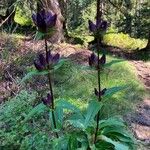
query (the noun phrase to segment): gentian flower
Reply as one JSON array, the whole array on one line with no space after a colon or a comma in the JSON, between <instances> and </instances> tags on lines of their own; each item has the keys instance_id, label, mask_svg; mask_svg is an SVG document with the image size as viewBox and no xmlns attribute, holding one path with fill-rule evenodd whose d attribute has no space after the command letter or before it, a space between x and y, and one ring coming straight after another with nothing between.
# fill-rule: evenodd
<instances>
[{"instance_id":1,"label":"gentian flower","mask_svg":"<svg viewBox=\"0 0 150 150\"><path fill-rule=\"evenodd\" d=\"M98 58L93 52L89 58L89 66L97 68L98 64L97 66Z\"/></svg>"},{"instance_id":2,"label":"gentian flower","mask_svg":"<svg viewBox=\"0 0 150 150\"><path fill-rule=\"evenodd\" d=\"M94 67L97 69L98 69L98 58L93 52L89 58L89 66ZM101 58L99 60L101 66L105 64L106 62L106 56L104 53Z\"/></svg>"},{"instance_id":3,"label":"gentian flower","mask_svg":"<svg viewBox=\"0 0 150 150\"><path fill-rule=\"evenodd\" d=\"M32 17L34 23L37 27L39 31L43 33L47 33L51 31L51 29L55 26L57 18L57 15L56 14L52 14L51 12L44 10L41 11L36 14L33 14Z\"/></svg>"},{"instance_id":4,"label":"gentian flower","mask_svg":"<svg viewBox=\"0 0 150 150\"><path fill-rule=\"evenodd\" d=\"M46 54L46 59L49 65L52 67L59 62L60 56L60 54L56 53L58 54L52 55L50 51L49 50Z\"/></svg>"},{"instance_id":5,"label":"gentian flower","mask_svg":"<svg viewBox=\"0 0 150 150\"><path fill-rule=\"evenodd\" d=\"M106 56L107 55L103 54L99 61L100 61L100 64L103 65L106 63Z\"/></svg>"},{"instance_id":6,"label":"gentian flower","mask_svg":"<svg viewBox=\"0 0 150 150\"><path fill-rule=\"evenodd\" d=\"M50 94L48 93L46 98L42 98L42 101L44 105L50 106L51 104L52 98Z\"/></svg>"},{"instance_id":7,"label":"gentian flower","mask_svg":"<svg viewBox=\"0 0 150 150\"><path fill-rule=\"evenodd\" d=\"M34 61L35 68L39 71L43 71L42 70L46 69L46 63L47 65L46 60L43 54L39 54L38 59L38 61Z\"/></svg>"},{"instance_id":8,"label":"gentian flower","mask_svg":"<svg viewBox=\"0 0 150 150\"><path fill-rule=\"evenodd\" d=\"M45 58L43 54L40 54L38 57L38 61L37 59L34 63L35 67L38 71L42 71L48 69L47 67L48 67L48 64L50 68L49 69L53 69L55 65L59 62L60 56L58 53L54 55L51 54L49 50L46 54L46 56Z\"/></svg>"},{"instance_id":9,"label":"gentian flower","mask_svg":"<svg viewBox=\"0 0 150 150\"><path fill-rule=\"evenodd\" d=\"M101 31L106 31L108 24L107 26L107 21L103 20L96 21L96 24L94 24L90 19L88 23L89 23L89 30L95 34L100 32Z\"/></svg>"},{"instance_id":10,"label":"gentian flower","mask_svg":"<svg viewBox=\"0 0 150 150\"><path fill-rule=\"evenodd\" d=\"M95 87L94 91L95 89L95 95L97 96L101 95L99 96L103 96L107 90L105 87L104 89L100 91L100 94L99 92Z\"/></svg>"}]
</instances>

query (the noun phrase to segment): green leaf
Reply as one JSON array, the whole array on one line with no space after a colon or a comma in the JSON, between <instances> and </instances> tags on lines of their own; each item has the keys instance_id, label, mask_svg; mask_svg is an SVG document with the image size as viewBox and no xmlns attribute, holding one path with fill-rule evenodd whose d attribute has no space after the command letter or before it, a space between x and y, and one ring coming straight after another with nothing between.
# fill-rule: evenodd
<instances>
[{"instance_id":1,"label":"green leaf","mask_svg":"<svg viewBox=\"0 0 150 150\"><path fill-rule=\"evenodd\" d=\"M73 134L72 134L69 139L68 146L68 150L77 150L78 146L78 144L77 137Z\"/></svg>"},{"instance_id":2,"label":"green leaf","mask_svg":"<svg viewBox=\"0 0 150 150\"><path fill-rule=\"evenodd\" d=\"M56 104L57 107L61 107L61 108L69 110L73 112L80 112L80 109L75 106L69 102L65 100L58 100Z\"/></svg>"},{"instance_id":3,"label":"green leaf","mask_svg":"<svg viewBox=\"0 0 150 150\"><path fill-rule=\"evenodd\" d=\"M53 139L52 146L52 150L67 150L68 149L68 145L69 139L67 136L61 136L61 137Z\"/></svg>"},{"instance_id":4,"label":"green leaf","mask_svg":"<svg viewBox=\"0 0 150 150\"><path fill-rule=\"evenodd\" d=\"M106 135L110 135L110 134L115 136L116 133L118 133L123 136L126 137L130 138L130 135L126 133L128 132L126 131L125 130L123 127L118 127L120 126L116 127L118 126L114 127L116 126L112 127L114 126L110 127L107 127L102 130L101 134Z\"/></svg>"},{"instance_id":5,"label":"green leaf","mask_svg":"<svg viewBox=\"0 0 150 150\"><path fill-rule=\"evenodd\" d=\"M125 125L123 121L124 120L122 120L119 118L109 118L106 120L101 120L99 123L100 129L105 128L105 127L116 126L125 127Z\"/></svg>"},{"instance_id":6,"label":"green leaf","mask_svg":"<svg viewBox=\"0 0 150 150\"><path fill-rule=\"evenodd\" d=\"M112 139L102 135L101 136L100 138L105 141L114 145L115 150L129 150L128 146L119 142L113 141Z\"/></svg>"},{"instance_id":7,"label":"green leaf","mask_svg":"<svg viewBox=\"0 0 150 150\"><path fill-rule=\"evenodd\" d=\"M123 135L118 133L115 133L115 137L120 141L126 143L127 143L131 144L129 143L134 144L135 142L135 140L133 138L131 139L129 134L129 137Z\"/></svg>"},{"instance_id":8,"label":"green leaf","mask_svg":"<svg viewBox=\"0 0 150 150\"><path fill-rule=\"evenodd\" d=\"M21 83L24 82L29 79L36 75L45 75L49 73L47 70L43 71L34 70L30 72L21 80Z\"/></svg>"},{"instance_id":9,"label":"green leaf","mask_svg":"<svg viewBox=\"0 0 150 150\"><path fill-rule=\"evenodd\" d=\"M62 128L63 122L63 109L60 107L56 107L55 111L56 121L57 127L58 125L61 129Z\"/></svg>"},{"instance_id":10,"label":"green leaf","mask_svg":"<svg viewBox=\"0 0 150 150\"><path fill-rule=\"evenodd\" d=\"M67 60L68 59L63 59L59 60L59 62L54 66L54 70L56 70L60 68Z\"/></svg>"},{"instance_id":11,"label":"green leaf","mask_svg":"<svg viewBox=\"0 0 150 150\"><path fill-rule=\"evenodd\" d=\"M109 62L104 65L104 67L109 67L117 63L119 63L124 61L126 60L113 60Z\"/></svg>"},{"instance_id":12,"label":"green leaf","mask_svg":"<svg viewBox=\"0 0 150 150\"><path fill-rule=\"evenodd\" d=\"M118 86L116 87L108 88L105 93L103 97L105 98L110 97L118 92L119 92L127 88L127 86Z\"/></svg>"},{"instance_id":13,"label":"green leaf","mask_svg":"<svg viewBox=\"0 0 150 150\"><path fill-rule=\"evenodd\" d=\"M56 130L60 130L62 128L63 124L63 108L59 107L56 107L54 111L54 113L56 124L57 129L54 128L54 126L52 116L52 109L51 112L49 114L49 118L51 126L53 131Z\"/></svg>"},{"instance_id":14,"label":"green leaf","mask_svg":"<svg viewBox=\"0 0 150 150\"><path fill-rule=\"evenodd\" d=\"M31 110L31 112L29 112L29 114L25 117L24 122L28 121L28 120L32 119L33 116L38 115L42 113L46 110L47 110L47 107L43 104L42 103L38 105Z\"/></svg>"},{"instance_id":15,"label":"green leaf","mask_svg":"<svg viewBox=\"0 0 150 150\"><path fill-rule=\"evenodd\" d=\"M68 120L68 122L76 128L79 128L83 130L85 129L84 122L84 120Z\"/></svg>"},{"instance_id":16,"label":"green leaf","mask_svg":"<svg viewBox=\"0 0 150 150\"><path fill-rule=\"evenodd\" d=\"M92 126L94 119L99 110L102 108L102 104L99 102L95 100L92 100L89 104L87 110L87 114L86 112L84 124L85 128L89 127L87 126Z\"/></svg>"},{"instance_id":17,"label":"green leaf","mask_svg":"<svg viewBox=\"0 0 150 150\"><path fill-rule=\"evenodd\" d=\"M76 112L76 113L71 115L67 121L74 126L74 127L79 128L83 130L85 127L84 128L84 123L85 119L81 112Z\"/></svg>"},{"instance_id":18,"label":"green leaf","mask_svg":"<svg viewBox=\"0 0 150 150\"><path fill-rule=\"evenodd\" d=\"M77 150L87 150L89 143L88 145L87 137L85 135L81 135L81 132L80 135L77 136L78 143L79 141L81 145L81 148L77 148Z\"/></svg>"},{"instance_id":19,"label":"green leaf","mask_svg":"<svg viewBox=\"0 0 150 150\"><path fill-rule=\"evenodd\" d=\"M34 37L35 40L40 40L44 39L44 38L46 34L41 32L37 31L35 35L35 39Z\"/></svg>"}]
</instances>

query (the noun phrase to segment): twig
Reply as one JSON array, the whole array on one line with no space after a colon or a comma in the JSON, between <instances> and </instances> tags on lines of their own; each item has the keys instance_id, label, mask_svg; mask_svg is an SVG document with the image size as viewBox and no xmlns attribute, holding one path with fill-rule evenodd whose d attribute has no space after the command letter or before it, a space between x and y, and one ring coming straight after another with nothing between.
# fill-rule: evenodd
<instances>
[{"instance_id":1,"label":"twig","mask_svg":"<svg viewBox=\"0 0 150 150\"><path fill-rule=\"evenodd\" d=\"M15 11L15 9L14 9L7 18L3 21L2 22L0 25L0 27L10 18Z\"/></svg>"}]
</instances>

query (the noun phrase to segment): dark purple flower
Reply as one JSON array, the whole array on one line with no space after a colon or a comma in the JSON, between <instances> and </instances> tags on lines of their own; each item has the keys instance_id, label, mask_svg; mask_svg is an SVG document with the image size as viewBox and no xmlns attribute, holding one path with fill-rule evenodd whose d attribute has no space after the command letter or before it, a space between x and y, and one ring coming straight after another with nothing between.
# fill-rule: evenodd
<instances>
[{"instance_id":1,"label":"dark purple flower","mask_svg":"<svg viewBox=\"0 0 150 150\"><path fill-rule=\"evenodd\" d=\"M90 20L88 21L89 25L89 29L91 32L95 32L97 29L96 25Z\"/></svg>"},{"instance_id":2,"label":"dark purple flower","mask_svg":"<svg viewBox=\"0 0 150 150\"><path fill-rule=\"evenodd\" d=\"M93 52L89 58L89 65L92 67L97 67L98 58Z\"/></svg>"},{"instance_id":3,"label":"dark purple flower","mask_svg":"<svg viewBox=\"0 0 150 150\"><path fill-rule=\"evenodd\" d=\"M44 68L44 66L39 63L35 61L34 62L35 67L38 71L42 71Z\"/></svg>"},{"instance_id":4,"label":"dark purple flower","mask_svg":"<svg viewBox=\"0 0 150 150\"><path fill-rule=\"evenodd\" d=\"M99 20L97 20L95 24L90 20L88 21L89 23L89 30L94 33L96 33L100 31L106 31L107 27L107 21Z\"/></svg>"},{"instance_id":5,"label":"dark purple flower","mask_svg":"<svg viewBox=\"0 0 150 150\"><path fill-rule=\"evenodd\" d=\"M60 58L60 54L58 54L58 53L54 55L50 53L52 52L48 51L46 54L47 63L52 67L57 64Z\"/></svg>"},{"instance_id":6,"label":"dark purple flower","mask_svg":"<svg viewBox=\"0 0 150 150\"><path fill-rule=\"evenodd\" d=\"M100 28L103 30L106 30L108 25L107 22L108 21L102 21Z\"/></svg>"},{"instance_id":7,"label":"dark purple flower","mask_svg":"<svg viewBox=\"0 0 150 150\"><path fill-rule=\"evenodd\" d=\"M34 24L39 28L37 29L41 32L45 32L43 33L49 32L49 30L55 26L57 18L57 15L56 14L52 14L52 13L45 10L43 10L37 13L38 14L33 14L32 17Z\"/></svg>"},{"instance_id":8,"label":"dark purple flower","mask_svg":"<svg viewBox=\"0 0 150 150\"><path fill-rule=\"evenodd\" d=\"M52 98L50 94L48 93L46 98L42 98L42 101L44 105L50 106L51 104Z\"/></svg>"},{"instance_id":9,"label":"dark purple flower","mask_svg":"<svg viewBox=\"0 0 150 150\"><path fill-rule=\"evenodd\" d=\"M103 96L104 95L107 89L105 88L102 90L101 90L100 94L99 92L95 87L94 91L96 96L100 96L98 95Z\"/></svg>"},{"instance_id":10,"label":"dark purple flower","mask_svg":"<svg viewBox=\"0 0 150 150\"><path fill-rule=\"evenodd\" d=\"M100 61L100 64L103 65L106 63L106 56L107 55L103 54L99 61Z\"/></svg>"},{"instance_id":11,"label":"dark purple flower","mask_svg":"<svg viewBox=\"0 0 150 150\"><path fill-rule=\"evenodd\" d=\"M50 51L49 50L46 54L46 61L49 63L51 63L51 61L53 57Z\"/></svg>"},{"instance_id":12,"label":"dark purple flower","mask_svg":"<svg viewBox=\"0 0 150 150\"><path fill-rule=\"evenodd\" d=\"M46 60L43 54L39 54L39 61L41 65L46 66Z\"/></svg>"},{"instance_id":13,"label":"dark purple flower","mask_svg":"<svg viewBox=\"0 0 150 150\"><path fill-rule=\"evenodd\" d=\"M60 58L60 53L59 55L58 53L54 55L53 58L53 64L59 63L58 62Z\"/></svg>"},{"instance_id":14,"label":"dark purple flower","mask_svg":"<svg viewBox=\"0 0 150 150\"><path fill-rule=\"evenodd\" d=\"M46 54L46 59L43 54L39 54L38 59L38 60L34 62L34 64L37 70L40 71L48 69L48 67L47 69L48 65L50 68L49 69L53 69L54 65L56 65L58 62L60 58L60 55L58 53L54 55L50 53L52 52L48 51Z\"/></svg>"},{"instance_id":15,"label":"dark purple flower","mask_svg":"<svg viewBox=\"0 0 150 150\"><path fill-rule=\"evenodd\" d=\"M38 59L37 61L34 61L34 64L35 66L38 71L42 71L42 70L46 69L46 64L47 66L46 60L43 54L39 54Z\"/></svg>"}]
</instances>

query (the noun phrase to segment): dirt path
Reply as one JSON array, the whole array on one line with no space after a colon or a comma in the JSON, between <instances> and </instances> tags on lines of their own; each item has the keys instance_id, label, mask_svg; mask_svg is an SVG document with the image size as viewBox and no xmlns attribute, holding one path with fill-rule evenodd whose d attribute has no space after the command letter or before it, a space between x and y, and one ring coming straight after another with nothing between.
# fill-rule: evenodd
<instances>
[{"instance_id":1,"label":"dirt path","mask_svg":"<svg viewBox=\"0 0 150 150\"><path fill-rule=\"evenodd\" d=\"M144 142L144 144L149 145L150 145L150 96L149 98L145 98L142 103L137 106L137 109L135 113L127 116L127 119L134 133L137 138L138 139ZM146 89L150 94L150 66L146 65L143 61L131 61L131 62L135 67L137 71L137 74L141 81L143 82Z\"/></svg>"}]
</instances>

